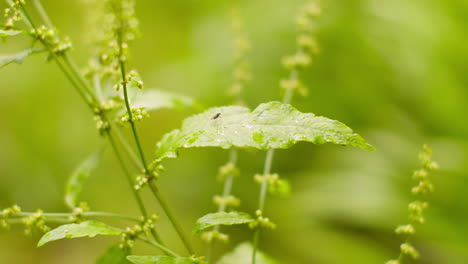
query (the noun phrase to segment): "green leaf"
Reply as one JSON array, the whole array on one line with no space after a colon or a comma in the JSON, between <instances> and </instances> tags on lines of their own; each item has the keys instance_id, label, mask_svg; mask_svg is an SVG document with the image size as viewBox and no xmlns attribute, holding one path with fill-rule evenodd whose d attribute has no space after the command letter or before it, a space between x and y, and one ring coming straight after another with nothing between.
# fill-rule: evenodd
<instances>
[{"instance_id":1,"label":"green leaf","mask_svg":"<svg viewBox=\"0 0 468 264\"><path fill-rule=\"evenodd\" d=\"M135 264L207 264L206 262L195 260L188 258L177 257L163 256L128 256L127 259L131 262Z\"/></svg>"},{"instance_id":2,"label":"green leaf","mask_svg":"<svg viewBox=\"0 0 468 264\"><path fill-rule=\"evenodd\" d=\"M63 225L47 233L42 237L38 243L38 248L49 242L65 238L95 237L97 235L120 235L122 232L101 222L95 221L86 221L79 224L71 224Z\"/></svg>"},{"instance_id":3,"label":"green leaf","mask_svg":"<svg viewBox=\"0 0 468 264\"><path fill-rule=\"evenodd\" d=\"M307 113L302 113L290 105L277 102L270 102L259 105L252 113L248 108L237 106L232 106L212 108L200 114L188 118L184 121L181 129L173 131L165 135L159 143L156 152L158 162L165 158L177 156L177 151L181 148L206 147L220 147L226 149L231 147L246 148L254 148L263 150L272 149L283 149L288 148L300 141L306 141L316 144L331 143L359 147L366 150L374 150L374 148L361 137L341 122Z\"/></svg>"},{"instance_id":4,"label":"green leaf","mask_svg":"<svg viewBox=\"0 0 468 264\"><path fill-rule=\"evenodd\" d=\"M65 202L70 208L74 208L78 206L79 201L79 197L83 189L84 185L90 176L92 172L97 166L101 158L102 150L94 153L85 159L74 171L70 177L66 186Z\"/></svg>"},{"instance_id":5,"label":"green leaf","mask_svg":"<svg viewBox=\"0 0 468 264\"><path fill-rule=\"evenodd\" d=\"M23 31L13 30L0 30L0 37L7 37L14 36L25 33Z\"/></svg>"},{"instance_id":6,"label":"green leaf","mask_svg":"<svg viewBox=\"0 0 468 264\"><path fill-rule=\"evenodd\" d=\"M130 264L130 263L127 259L127 257L130 253L130 249L126 248L120 248L119 244L116 244L108 249L96 262L96 264Z\"/></svg>"},{"instance_id":7,"label":"green leaf","mask_svg":"<svg viewBox=\"0 0 468 264\"><path fill-rule=\"evenodd\" d=\"M20 64L29 56L34 53L36 53L41 51L43 50L37 49L28 49L21 52L14 54L4 55L0 55L0 68L1 68L8 65L8 64L15 63Z\"/></svg>"},{"instance_id":8,"label":"green leaf","mask_svg":"<svg viewBox=\"0 0 468 264\"><path fill-rule=\"evenodd\" d=\"M237 246L232 252L228 253L221 258L216 264L236 264L251 263L253 247L248 241ZM256 264L278 264L278 262L274 260L270 257L261 252L262 251L257 250L256 257Z\"/></svg>"},{"instance_id":9,"label":"green leaf","mask_svg":"<svg viewBox=\"0 0 468 264\"><path fill-rule=\"evenodd\" d=\"M131 107L145 107L145 111L150 111L164 108L173 109L181 109L195 106L196 102L192 98L185 96L165 91L152 89L147 89L149 90L144 90L140 93L138 93Z\"/></svg>"},{"instance_id":10,"label":"green leaf","mask_svg":"<svg viewBox=\"0 0 468 264\"><path fill-rule=\"evenodd\" d=\"M196 234L205 229L213 226L220 225L236 225L249 223L255 220L248 214L241 212L220 212L208 214L198 219L193 230L193 234Z\"/></svg>"}]
</instances>

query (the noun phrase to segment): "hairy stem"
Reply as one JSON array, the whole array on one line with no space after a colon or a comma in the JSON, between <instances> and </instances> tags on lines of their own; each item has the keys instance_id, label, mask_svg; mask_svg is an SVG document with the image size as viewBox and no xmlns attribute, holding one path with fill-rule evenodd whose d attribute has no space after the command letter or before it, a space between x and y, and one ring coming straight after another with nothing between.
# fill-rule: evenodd
<instances>
[{"instance_id":1,"label":"hairy stem","mask_svg":"<svg viewBox=\"0 0 468 264\"><path fill-rule=\"evenodd\" d=\"M165 200L159 192L153 180L154 180L148 167L141 143L135 123L133 117L129 100L127 83L127 79L125 67L125 63L122 59L124 55L122 47L123 45L123 34L122 30L118 30L119 59L120 57L120 69L122 81L122 87L124 98L126 110L129 117L129 121L134 139L141 161L144 170L145 176L149 179L148 183L152 192L160 204L163 210L169 219L174 228L182 241L187 250L190 254L194 254L194 251L189 241L186 237L180 225L174 216L170 208Z\"/></svg>"}]
</instances>

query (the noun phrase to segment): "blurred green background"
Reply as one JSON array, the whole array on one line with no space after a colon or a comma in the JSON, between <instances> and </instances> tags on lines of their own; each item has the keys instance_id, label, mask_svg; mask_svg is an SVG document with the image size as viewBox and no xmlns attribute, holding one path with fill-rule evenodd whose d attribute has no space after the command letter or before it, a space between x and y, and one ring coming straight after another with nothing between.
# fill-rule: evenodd
<instances>
[{"instance_id":1,"label":"blurred green background","mask_svg":"<svg viewBox=\"0 0 468 264\"><path fill-rule=\"evenodd\" d=\"M413 241L422 254L420 264L468 264L468 201L467 197L468 127L466 116L468 112L468 0L405 0L327 0L320 22L319 40L322 51L304 77L311 94L306 98L296 98L294 104L299 109L342 121L362 135L378 149L374 153L332 145L299 144L291 149L278 151L274 163L274 171L291 180L294 192L290 199L268 198L267 213L278 225L276 232L264 232L260 248L285 264L382 263L397 256L401 240L393 232L395 225L406 223L407 205L411 200L411 172L418 166L417 153L424 142L430 144L442 169L434 176L436 191L431 198L427 224L419 227ZM0 209L17 203L25 210L66 211L63 201L64 184L76 165L106 142L96 134L94 123L86 107L56 66L38 54L21 65L9 65L0 72ZM232 81L232 42L229 30L229 1L172 0L166 1L139 0L137 6L143 37L133 44L131 63L142 75L147 87L176 91L193 97L207 106L230 104L226 92ZM252 49L250 57L254 79L244 97L250 106L281 98L278 80L286 74L280 64L282 56L293 53L295 42L295 17L304 0L275 1L253 0L240 3ZM168 171L158 183L188 232L197 218L216 209L210 200L222 187L215 177L218 167L227 161L228 152L214 149L183 150L179 159L167 162ZM92 263L114 240L105 238L60 241L36 250L37 238L23 237L21 228L0 232L0 263L75 264ZM94 210L104 210L137 216L138 209L111 152L107 151L101 165L88 184L84 196ZM71 54L83 67L92 53L90 34L92 27L92 11L85 1L42 0L59 30L74 40L75 48ZM257 203L258 187L251 176L262 170L264 152L242 152L240 158L241 176L234 185L234 191L242 200L242 210L254 213ZM191 111L157 111L139 127L148 157L152 155L156 143L163 134L177 127ZM30 44L25 37L1 43L1 54L18 51ZM251 237L246 228L232 228L232 244L217 248L224 251ZM183 250L163 216L159 230L176 249ZM144 194L153 211L160 211L149 194ZM198 238L193 238L199 252L205 252ZM141 247L135 253L152 253L151 248Z\"/></svg>"}]
</instances>

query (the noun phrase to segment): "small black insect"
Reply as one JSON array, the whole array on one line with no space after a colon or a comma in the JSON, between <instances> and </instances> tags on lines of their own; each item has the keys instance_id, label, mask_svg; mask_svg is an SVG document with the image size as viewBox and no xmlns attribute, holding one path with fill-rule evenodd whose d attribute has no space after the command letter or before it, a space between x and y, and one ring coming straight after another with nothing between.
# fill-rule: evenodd
<instances>
[{"instance_id":1,"label":"small black insect","mask_svg":"<svg viewBox=\"0 0 468 264\"><path fill-rule=\"evenodd\" d=\"M213 120L216 119L220 117L221 113L219 113L215 114L211 119Z\"/></svg>"}]
</instances>

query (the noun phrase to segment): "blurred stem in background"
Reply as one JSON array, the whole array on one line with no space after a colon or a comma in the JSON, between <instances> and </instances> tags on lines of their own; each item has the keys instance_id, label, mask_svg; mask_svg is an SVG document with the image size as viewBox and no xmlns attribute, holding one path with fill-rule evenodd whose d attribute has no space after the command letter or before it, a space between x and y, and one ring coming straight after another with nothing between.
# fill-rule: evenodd
<instances>
[{"instance_id":1,"label":"blurred stem in background","mask_svg":"<svg viewBox=\"0 0 468 264\"><path fill-rule=\"evenodd\" d=\"M298 28L297 49L296 53L283 59L283 65L290 73L288 79L280 81L280 85L285 91L283 98L283 103L290 104L293 98L294 92L304 95L308 92L299 79L299 70L308 66L311 64L311 58L317 51L317 43L314 37L316 28L314 19L321 14L321 9L316 1L312 1L301 10L297 20ZM252 264L255 264L257 259L257 253L261 230L263 228L274 228L275 224L271 222L269 218L264 216L265 203L267 196L269 184L273 178L276 182L278 178L271 177L271 172L275 149L269 149L266 154L263 174L261 177L261 184L259 196L259 204L256 212L257 220L250 226L254 228L252 258Z\"/></svg>"},{"instance_id":2,"label":"blurred stem in background","mask_svg":"<svg viewBox=\"0 0 468 264\"><path fill-rule=\"evenodd\" d=\"M230 19L234 50L233 59L233 72L232 70L233 83L228 92L234 99L234 104L243 105L244 101L242 97L242 92L251 80L251 76L250 67L247 56L250 49L250 42L244 31L244 23L243 18L240 13L240 9L237 3L231 7L230 14ZM231 207L236 207L240 205L240 200L231 194L234 178L239 175L239 170L236 168L238 152L233 146L229 153L228 163L219 169L219 174L218 176L223 183L223 190L221 196L216 195L213 200L218 206L217 212L221 213L226 211ZM225 243L229 236L220 232L221 227L217 224L212 231L207 232L202 235L208 243L207 258L208 263L212 262L214 247L217 240Z\"/></svg>"}]
</instances>

